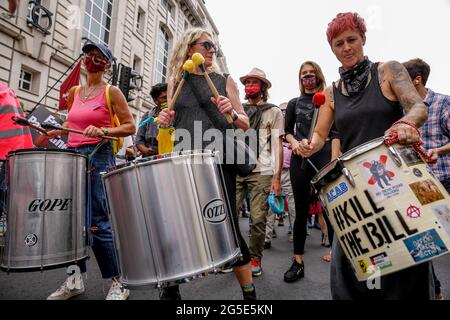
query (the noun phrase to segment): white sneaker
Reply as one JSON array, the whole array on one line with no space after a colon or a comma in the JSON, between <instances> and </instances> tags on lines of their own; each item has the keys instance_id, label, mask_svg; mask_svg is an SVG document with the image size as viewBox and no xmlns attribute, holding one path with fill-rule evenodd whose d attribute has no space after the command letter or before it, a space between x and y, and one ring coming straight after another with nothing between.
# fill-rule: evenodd
<instances>
[{"instance_id":1,"label":"white sneaker","mask_svg":"<svg viewBox=\"0 0 450 320\"><path fill-rule=\"evenodd\" d=\"M118 281L114 279L111 287L106 298L106 300L127 300L128 297L130 293L130 289L125 289L123 285Z\"/></svg>"},{"instance_id":2,"label":"white sneaker","mask_svg":"<svg viewBox=\"0 0 450 320\"><path fill-rule=\"evenodd\" d=\"M72 276L71 276L66 279L66 280L61 286L61 287L54 292L49 296L48 295L47 300L65 300L70 299L70 298L81 294L85 292L85 290L83 280L81 276L79 276L79 284L77 289L76 286L76 277Z\"/></svg>"}]
</instances>

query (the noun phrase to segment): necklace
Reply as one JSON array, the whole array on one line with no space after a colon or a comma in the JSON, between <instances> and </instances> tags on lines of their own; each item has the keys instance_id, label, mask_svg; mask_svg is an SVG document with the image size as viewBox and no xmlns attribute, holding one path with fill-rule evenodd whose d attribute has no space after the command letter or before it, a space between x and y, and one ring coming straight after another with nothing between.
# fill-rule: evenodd
<instances>
[{"instance_id":1,"label":"necklace","mask_svg":"<svg viewBox=\"0 0 450 320\"><path fill-rule=\"evenodd\" d=\"M95 86L91 88L89 92L82 97L81 98L81 99L83 103L87 101L91 96L92 94L99 86ZM84 88L84 91L86 91L86 88Z\"/></svg>"}]
</instances>

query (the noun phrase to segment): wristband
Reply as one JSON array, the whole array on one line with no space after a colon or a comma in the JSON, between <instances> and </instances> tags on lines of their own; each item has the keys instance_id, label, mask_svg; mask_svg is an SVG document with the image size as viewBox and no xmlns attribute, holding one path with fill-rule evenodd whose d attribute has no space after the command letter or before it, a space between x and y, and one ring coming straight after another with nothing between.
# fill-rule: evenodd
<instances>
[{"instance_id":1,"label":"wristband","mask_svg":"<svg viewBox=\"0 0 450 320\"><path fill-rule=\"evenodd\" d=\"M109 129L104 127L102 127L101 130L103 131L104 135L109 135Z\"/></svg>"}]
</instances>

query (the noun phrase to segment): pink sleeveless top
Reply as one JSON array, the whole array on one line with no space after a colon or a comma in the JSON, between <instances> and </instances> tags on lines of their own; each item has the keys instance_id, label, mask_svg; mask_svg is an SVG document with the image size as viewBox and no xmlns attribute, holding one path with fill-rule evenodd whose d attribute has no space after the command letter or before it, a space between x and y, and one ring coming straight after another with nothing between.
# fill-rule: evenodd
<instances>
[{"instance_id":1,"label":"pink sleeveless top","mask_svg":"<svg viewBox=\"0 0 450 320\"><path fill-rule=\"evenodd\" d=\"M68 120L69 128L84 131L89 125L93 125L99 128L104 127L111 127L111 120L109 111L106 100L106 89L95 96L83 102L80 98L80 91L79 89L75 97L71 108L68 114ZM78 147L84 145L96 144L103 140L100 138L95 138L87 137L81 134L70 132L68 136L68 147Z\"/></svg>"}]
</instances>

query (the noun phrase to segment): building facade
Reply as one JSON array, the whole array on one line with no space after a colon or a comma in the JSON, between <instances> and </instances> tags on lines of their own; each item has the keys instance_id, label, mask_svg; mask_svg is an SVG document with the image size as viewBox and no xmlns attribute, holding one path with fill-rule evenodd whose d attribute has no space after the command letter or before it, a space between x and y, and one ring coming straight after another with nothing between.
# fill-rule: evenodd
<instances>
[{"instance_id":1,"label":"building facade","mask_svg":"<svg viewBox=\"0 0 450 320\"><path fill-rule=\"evenodd\" d=\"M25 111L29 111L39 102L50 110L57 111L59 98L59 87L66 76L57 81L80 56L82 47L86 41L101 42L108 45L112 51L118 67L122 65L131 67L142 78L134 83L140 88L130 91L130 109L136 121L153 105L149 92L152 85L161 82L166 82L168 74L168 62L174 43L185 30L191 27L202 27L210 31L218 43L218 30L207 9L203 0L130 0L126 1L112 0L36 0L26 1L22 0L14 17L6 16L6 1L2 2L0 10L0 80L12 88L23 103ZM224 71L228 72L223 52L219 49L217 61Z\"/></svg>"}]
</instances>

